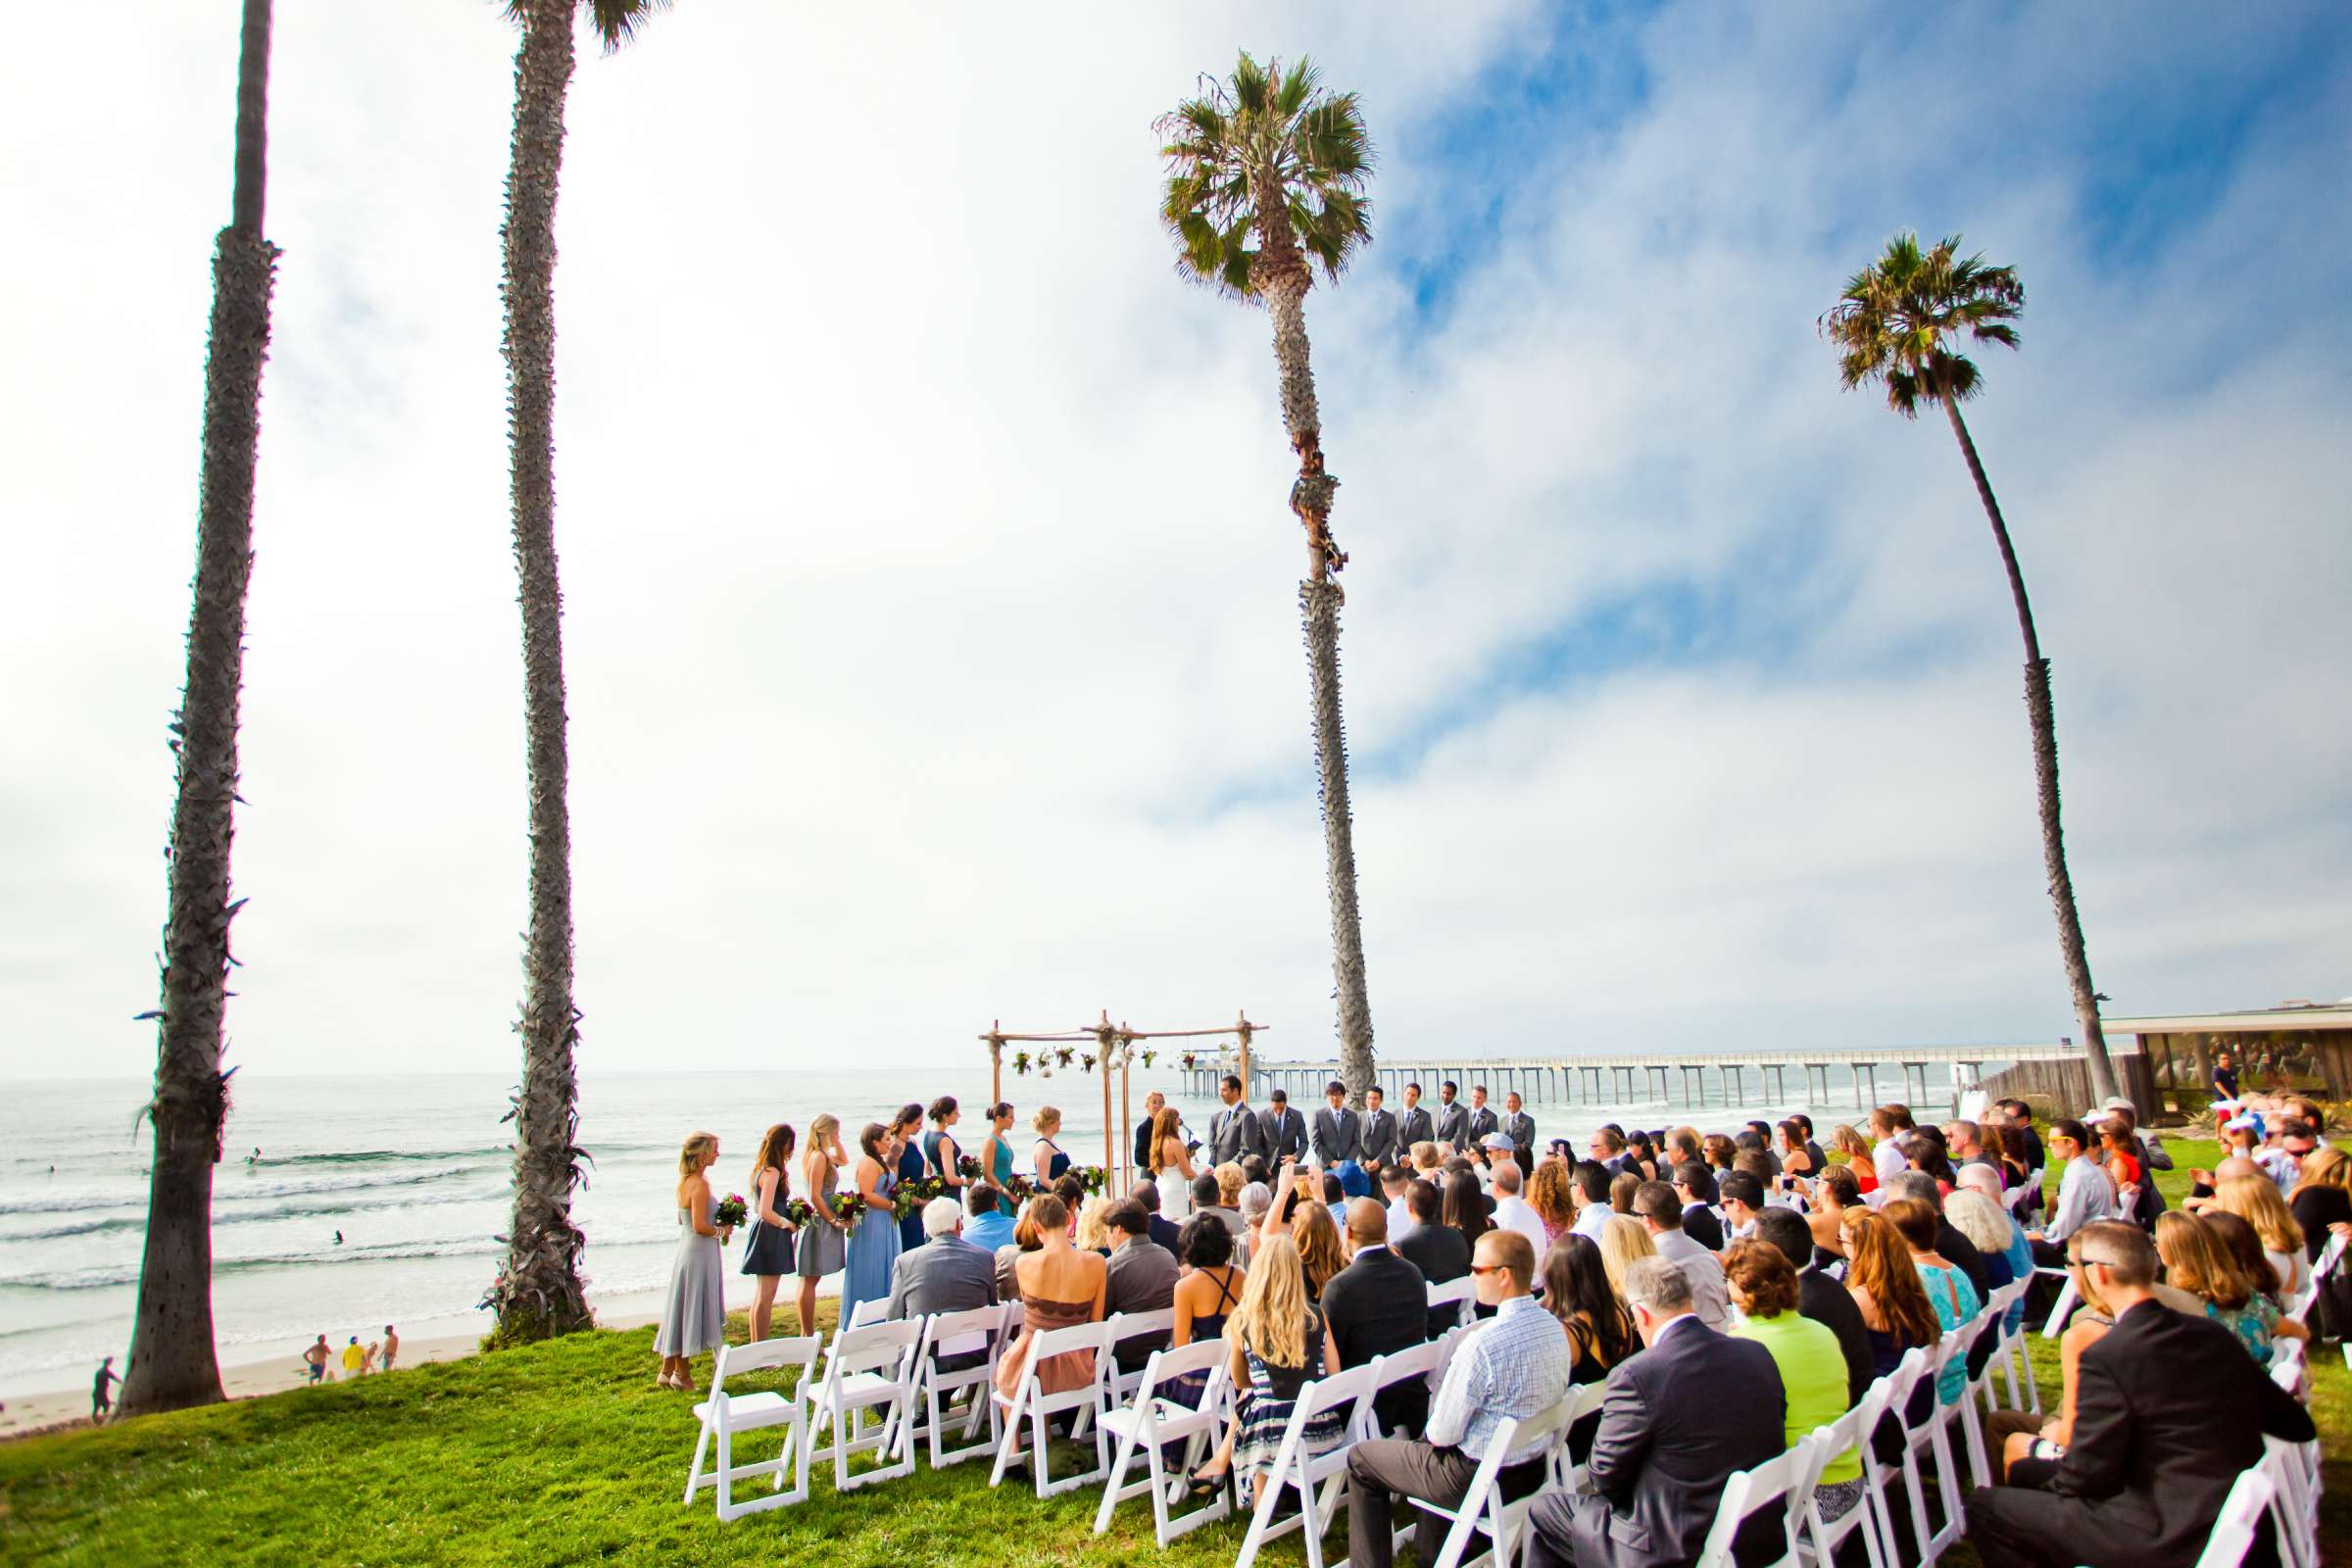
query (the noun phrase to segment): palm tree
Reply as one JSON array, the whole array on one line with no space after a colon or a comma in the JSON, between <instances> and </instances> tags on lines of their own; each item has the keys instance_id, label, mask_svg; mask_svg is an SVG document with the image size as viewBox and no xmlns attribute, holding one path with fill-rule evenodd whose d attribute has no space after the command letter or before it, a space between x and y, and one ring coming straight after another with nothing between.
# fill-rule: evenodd
<instances>
[{"instance_id":1,"label":"palm tree","mask_svg":"<svg viewBox=\"0 0 2352 1568\"><path fill-rule=\"evenodd\" d=\"M569 1216L572 1193L580 1178L574 1062L579 1013L574 1004L565 716L558 564L553 536L554 220L580 0L508 0L508 15L521 26L503 245L504 352L510 386L511 508L522 620L530 841L529 924L524 956L525 995L515 1028L522 1038L522 1074L514 1099L514 1210L504 1263L484 1301L497 1312L496 1343L540 1339L592 1325L577 1264L584 1238ZM617 50L668 0L587 0L590 24L608 53Z\"/></svg>"},{"instance_id":2,"label":"palm tree","mask_svg":"<svg viewBox=\"0 0 2352 1568\"><path fill-rule=\"evenodd\" d=\"M125 1416L221 1400L211 1298L210 1203L234 1069L221 1069L230 924L239 906L228 898L246 599L250 575L260 394L277 249L264 237L268 67L272 17L270 0L243 0L234 138L231 222L216 236L200 481L198 552L182 702L172 727L177 762L159 1008L140 1016L158 1020L159 1057L148 1116L153 1132L149 1211L129 1356L119 1408Z\"/></svg>"},{"instance_id":3,"label":"palm tree","mask_svg":"<svg viewBox=\"0 0 2352 1568\"><path fill-rule=\"evenodd\" d=\"M1302 308L1317 264L1335 281L1352 255L1370 240L1370 201L1362 195L1373 158L1357 95L1326 91L1311 61L1257 63L1243 52L1230 81L1214 81L1155 123L1168 164L1161 215L1177 243L1180 272L1227 296L1265 305L1271 317L1284 420L1300 466L1289 502L1305 530L1310 571L1298 590L1310 669L1313 725L1325 832L1342 1075L1357 1104L1373 1078L1372 1032L1361 941L1338 663L1338 611L1345 597L1334 579L1348 560L1331 538L1328 515L1338 481L1326 469Z\"/></svg>"},{"instance_id":4,"label":"palm tree","mask_svg":"<svg viewBox=\"0 0 2352 1568\"><path fill-rule=\"evenodd\" d=\"M2094 1099L2117 1094L2064 848L2049 662L2041 653L2016 551L1959 406L1983 388L1978 367L1957 350L1961 339L2017 349L2025 292L2013 268L1984 266L1982 255L1959 258L1957 234L1923 252L1915 233L1894 236L1881 259L1849 279L1838 303L1819 319L1822 332L1838 351L1841 382L1848 391L1871 381L1883 381L1890 409L1916 419L1922 401L1942 406L1994 534L2009 583L2026 652L2025 677L2046 870L2069 986L2081 1029Z\"/></svg>"}]
</instances>

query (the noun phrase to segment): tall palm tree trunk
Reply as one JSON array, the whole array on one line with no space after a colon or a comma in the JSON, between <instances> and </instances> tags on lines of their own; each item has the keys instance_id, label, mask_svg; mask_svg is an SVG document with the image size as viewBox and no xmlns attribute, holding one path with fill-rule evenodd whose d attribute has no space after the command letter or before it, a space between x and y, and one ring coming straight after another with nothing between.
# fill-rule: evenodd
<instances>
[{"instance_id":1,"label":"tall palm tree trunk","mask_svg":"<svg viewBox=\"0 0 2352 1568\"><path fill-rule=\"evenodd\" d=\"M1284 420L1300 465L1290 502L1307 533L1311 571L1298 590L1309 664L1315 744L1325 837L1341 1069L1350 1102L1360 1108L1374 1073L1373 1036L1360 928L1338 654L1339 608L1344 596L1330 573L1346 561L1331 540L1327 519L1338 481L1326 472L1302 302L1312 279L1277 191L1260 195L1258 225L1262 240L1258 282L1272 320Z\"/></svg>"},{"instance_id":2,"label":"tall palm tree trunk","mask_svg":"<svg viewBox=\"0 0 2352 1568\"><path fill-rule=\"evenodd\" d=\"M565 701L562 659L561 597L554 538L554 218L562 158L566 91L574 67L575 0L531 0L523 10L504 240L505 358L509 368L512 515L522 622L529 807L529 923L524 959L525 993L516 1029L522 1040L521 1081L514 1100L514 1209L505 1263L485 1301L498 1313L497 1343L533 1340L587 1327L592 1321L577 1269L584 1237L570 1219L570 1203L578 1176L572 926L570 890Z\"/></svg>"},{"instance_id":3,"label":"tall palm tree trunk","mask_svg":"<svg viewBox=\"0 0 2352 1568\"><path fill-rule=\"evenodd\" d=\"M2078 909L2064 850L2056 744L2048 661L2041 656L2024 580L2006 525L1955 399L1945 396L1941 401L1991 526L2006 569L2026 649L2025 681L2034 758L2038 805L2046 869L2068 981L2082 1039L2093 1098L2102 1101L2119 1093L2107 1052Z\"/></svg>"},{"instance_id":4,"label":"tall palm tree trunk","mask_svg":"<svg viewBox=\"0 0 2352 1568\"><path fill-rule=\"evenodd\" d=\"M271 0L244 0L238 77L231 223L217 235L203 435L197 566L187 646L187 670L178 721L176 798L172 820L155 1089L148 1110L153 1127L149 1210L129 1358L119 1409L126 1416L222 1399L212 1316L210 1202L227 1105L227 1078L221 1067L230 923L237 909L228 900L246 593L249 582L261 378L268 346L276 249L264 236L267 89Z\"/></svg>"}]
</instances>

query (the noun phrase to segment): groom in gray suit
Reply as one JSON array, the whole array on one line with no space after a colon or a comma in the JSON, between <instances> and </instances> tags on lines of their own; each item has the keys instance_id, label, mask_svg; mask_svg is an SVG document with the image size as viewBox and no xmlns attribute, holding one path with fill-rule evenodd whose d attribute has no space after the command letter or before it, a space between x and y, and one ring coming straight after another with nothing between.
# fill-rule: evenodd
<instances>
[{"instance_id":1,"label":"groom in gray suit","mask_svg":"<svg viewBox=\"0 0 2352 1568\"><path fill-rule=\"evenodd\" d=\"M1316 1112L1313 1122L1312 1145L1317 1163L1327 1171L1345 1162L1360 1162L1362 1157L1361 1122L1356 1112L1346 1107L1346 1087L1336 1079L1327 1086L1327 1107Z\"/></svg>"},{"instance_id":2,"label":"groom in gray suit","mask_svg":"<svg viewBox=\"0 0 2352 1568\"><path fill-rule=\"evenodd\" d=\"M1208 1145L1211 1164L1239 1161L1250 1154L1264 1155L1266 1151L1265 1131L1258 1114L1246 1103L1242 1083L1238 1076L1227 1073L1220 1082L1220 1096L1225 1107L1211 1116Z\"/></svg>"}]
</instances>

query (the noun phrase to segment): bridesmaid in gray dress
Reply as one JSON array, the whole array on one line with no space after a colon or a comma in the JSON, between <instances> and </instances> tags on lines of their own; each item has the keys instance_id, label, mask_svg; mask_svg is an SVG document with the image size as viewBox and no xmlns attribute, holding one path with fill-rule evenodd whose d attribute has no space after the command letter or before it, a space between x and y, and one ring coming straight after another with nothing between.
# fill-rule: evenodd
<instances>
[{"instance_id":1,"label":"bridesmaid in gray dress","mask_svg":"<svg viewBox=\"0 0 2352 1568\"><path fill-rule=\"evenodd\" d=\"M716 1200L705 1174L719 1158L719 1143L714 1134L697 1131L682 1147L677 1190L680 1241L654 1348L662 1361L657 1385L693 1393L690 1358L724 1343L723 1250L732 1229L714 1226L711 1215Z\"/></svg>"},{"instance_id":2,"label":"bridesmaid in gray dress","mask_svg":"<svg viewBox=\"0 0 2352 1568\"><path fill-rule=\"evenodd\" d=\"M843 1269L847 1258L845 1226L829 1205L838 1188L839 1169L846 1159L840 1139L838 1118L831 1113L821 1113L810 1122L808 1147L803 1156L803 1185L813 1213L797 1239L796 1272L799 1277L798 1312L803 1336L815 1334L815 1311L818 1281Z\"/></svg>"}]
</instances>

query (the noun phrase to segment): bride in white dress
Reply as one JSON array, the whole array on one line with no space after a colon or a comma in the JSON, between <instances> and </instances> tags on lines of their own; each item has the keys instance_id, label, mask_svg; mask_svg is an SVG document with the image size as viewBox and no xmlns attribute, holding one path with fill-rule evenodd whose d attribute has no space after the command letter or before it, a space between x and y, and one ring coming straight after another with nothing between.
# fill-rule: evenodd
<instances>
[{"instance_id":1,"label":"bride in white dress","mask_svg":"<svg viewBox=\"0 0 2352 1568\"><path fill-rule=\"evenodd\" d=\"M1160 1196L1160 1213L1170 1223L1181 1224L1192 1212L1192 1184L1196 1174L1180 1133L1180 1122L1177 1110L1170 1105L1159 1112L1153 1126L1152 1172Z\"/></svg>"}]
</instances>

